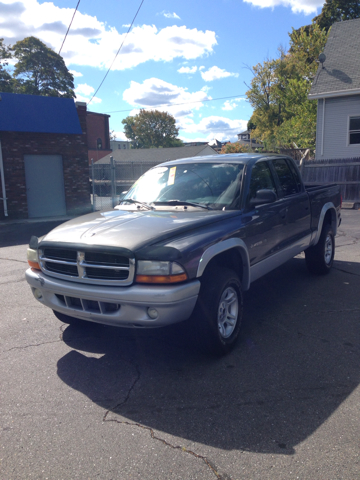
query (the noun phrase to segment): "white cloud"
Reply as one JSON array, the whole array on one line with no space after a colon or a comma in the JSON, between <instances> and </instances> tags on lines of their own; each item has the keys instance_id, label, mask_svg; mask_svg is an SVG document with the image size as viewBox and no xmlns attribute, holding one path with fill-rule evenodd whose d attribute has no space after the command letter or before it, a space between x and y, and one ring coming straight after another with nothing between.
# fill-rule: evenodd
<instances>
[{"instance_id":1,"label":"white cloud","mask_svg":"<svg viewBox=\"0 0 360 480\"><path fill-rule=\"evenodd\" d=\"M237 73L233 73L227 72L227 71L216 66L212 66L209 70L205 71L201 71L201 75L203 79L204 80L208 82L211 81L232 76L234 77L238 77L240 75ZM201 66L200 68L202 70L203 70Z\"/></svg>"},{"instance_id":2,"label":"white cloud","mask_svg":"<svg viewBox=\"0 0 360 480\"><path fill-rule=\"evenodd\" d=\"M192 66L194 67L180 67L182 68L178 69L178 73L183 73L192 74L196 72L197 70L197 66Z\"/></svg>"},{"instance_id":3,"label":"white cloud","mask_svg":"<svg viewBox=\"0 0 360 480\"><path fill-rule=\"evenodd\" d=\"M215 138L220 141L225 141L229 140L232 141L237 140L237 134L246 129L247 127L248 120L232 120L226 117L214 116L210 116L201 119L199 123L195 123L191 118L186 118L179 122L179 126L181 130L182 135L191 134L203 134L205 139L209 141Z\"/></svg>"},{"instance_id":4,"label":"white cloud","mask_svg":"<svg viewBox=\"0 0 360 480\"><path fill-rule=\"evenodd\" d=\"M69 70L70 73L75 77L82 77L83 75L83 74L74 70Z\"/></svg>"},{"instance_id":5,"label":"white cloud","mask_svg":"<svg viewBox=\"0 0 360 480\"><path fill-rule=\"evenodd\" d=\"M90 86L85 83L86 84L80 84L76 87L75 92L76 93L83 94L87 96L89 96L94 92L94 88Z\"/></svg>"},{"instance_id":6,"label":"white cloud","mask_svg":"<svg viewBox=\"0 0 360 480\"><path fill-rule=\"evenodd\" d=\"M114 134L116 138L116 140L119 140L128 141L127 137L125 136L124 132L120 131L114 131L113 135ZM110 125L110 129L111 131L111 127Z\"/></svg>"},{"instance_id":7,"label":"white cloud","mask_svg":"<svg viewBox=\"0 0 360 480\"><path fill-rule=\"evenodd\" d=\"M76 96L76 101L86 102L87 104L91 98L91 97L95 90L94 88L84 83L85 84L80 84L74 89ZM99 97L94 97L91 102L93 104L97 103L101 103L102 101Z\"/></svg>"},{"instance_id":8,"label":"white cloud","mask_svg":"<svg viewBox=\"0 0 360 480\"><path fill-rule=\"evenodd\" d=\"M212 53L214 47L217 43L214 31L202 31L195 28L190 29L185 26L172 25L159 30L155 25L142 25L134 27L127 37L125 43L112 68L114 70L121 70L134 67L150 60L167 62L177 58L188 60ZM1 0L6 6L3 10L0 22L1 32L5 44L12 44L28 36L35 36L58 52L62 43L68 26L75 9L59 7L50 2L39 3L40 0L27 0L23 3L10 0ZM61 53L67 65L91 66L104 69L108 68L113 60L118 49L125 37L126 33L119 33L116 28L98 20L95 16L88 15L77 11L73 23L63 47Z\"/></svg>"},{"instance_id":9,"label":"white cloud","mask_svg":"<svg viewBox=\"0 0 360 480\"><path fill-rule=\"evenodd\" d=\"M245 2L261 8L272 8L280 6L290 7L294 13L303 13L307 15L317 13L317 9L321 8L323 6L324 0L242 0Z\"/></svg>"},{"instance_id":10,"label":"white cloud","mask_svg":"<svg viewBox=\"0 0 360 480\"><path fill-rule=\"evenodd\" d=\"M163 11L162 13L166 18L175 19L180 19L180 17L174 12L172 13Z\"/></svg>"},{"instance_id":11,"label":"white cloud","mask_svg":"<svg viewBox=\"0 0 360 480\"><path fill-rule=\"evenodd\" d=\"M130 105L146 108L151 108L163 111L167 111L173 115L178 119L191 114L194 109L197 110L203 106L203 101L210 98L207 93L201 90L193 93L188 92L186 88L177 86L156 78L151 78L146 80L141 84L131 80L129 88L124 91L123 96L123 100L127 101ZM166 106L160 107L160 105L170 105Z\"/></svg>"},{"instance_id":12,"label":"white cloud","mask_svg":"<svg viewBox=\"0 0 360 480\"><path fill-rule=\"evenodd\" d=\"M238 106L240 101L244 101L246 99L242 98L237 98L233 100L226 100L221 110L230 111L234 109Z\"/></svg>"}]
</instances>

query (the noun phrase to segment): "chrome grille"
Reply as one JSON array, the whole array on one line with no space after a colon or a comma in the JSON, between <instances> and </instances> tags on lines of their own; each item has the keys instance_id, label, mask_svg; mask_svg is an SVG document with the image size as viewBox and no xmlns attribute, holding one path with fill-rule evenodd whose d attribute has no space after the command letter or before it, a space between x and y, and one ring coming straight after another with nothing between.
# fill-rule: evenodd
<instances>
[{"instance_id":1,"label":"chrome grille","mask_svg":"<svg viewBox=\"0 0 360 480\"><path fill-rule=\"evenodd\" d=\"M92 284L109 285L130 285L133 281L135 269L135 260L113 252L82 251L74 249L45 247L39 250L39 255L40 265L43 272L51 276L68 280Z\"/></svg>"}]
</instances>

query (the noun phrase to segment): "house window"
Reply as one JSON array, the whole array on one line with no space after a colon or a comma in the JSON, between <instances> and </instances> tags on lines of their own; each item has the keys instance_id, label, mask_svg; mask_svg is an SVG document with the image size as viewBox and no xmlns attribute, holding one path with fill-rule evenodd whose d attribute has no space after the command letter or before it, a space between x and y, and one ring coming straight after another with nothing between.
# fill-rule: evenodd
<instances>
[{"instance_id":1,"label":"house window","mask_svg":"<svg viewBox=\"0 0 360 480\"><path fill-rule=\"evenodd\" d=\"M103 139L99 138L97 140L97 149L101 150L102 148L102 140Z\"/></svg>"},{"instance_id":2,"label":"house window","mask_svg":"<svg viewBox=\"0 0 360 480\"><path fill-rule=\"evenodd\" d=\"M356 116L358 117L350 117L349 122L349 144L360 144L360 116Z\"/></svg>"},{"instance_id":3,"label":"house window","mask_svg":"<svg viewBox=\"0 0 360 480\"><path fill-rule=\"evenodd\" d=\"M121 144L118 144L118 149L121 149Z\"/></svg>"}]
</instances>

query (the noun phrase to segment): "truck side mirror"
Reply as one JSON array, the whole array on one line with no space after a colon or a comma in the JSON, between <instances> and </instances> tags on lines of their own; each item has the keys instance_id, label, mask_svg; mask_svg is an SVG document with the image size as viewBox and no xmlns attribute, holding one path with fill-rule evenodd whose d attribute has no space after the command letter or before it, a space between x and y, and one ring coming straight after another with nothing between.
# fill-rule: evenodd
<instances>
[{"instance_id":1,"label":"truck side mirror","mask_svg":"<svg viewBox=\"0 0 360 480\"><path fill-rule=\"evenodd\" d=\"M261 189L256 192L256 196L250 200L249 205L253 207L259 206L260 205L272 203L276 201L277 199L276 193L273 190L269 189Z\"/></svg>"}]
</instances>

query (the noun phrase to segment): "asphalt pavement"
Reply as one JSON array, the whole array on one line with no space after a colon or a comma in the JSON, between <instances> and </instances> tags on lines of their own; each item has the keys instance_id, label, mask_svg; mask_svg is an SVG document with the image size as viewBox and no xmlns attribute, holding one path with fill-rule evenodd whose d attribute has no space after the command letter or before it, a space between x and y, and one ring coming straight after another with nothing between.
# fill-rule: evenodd
<instances>
[{"instance_id":1,"label":"asphalt pavement","mask_svg":"<svg viewBox=\"0 0 360 480\"><path fill-rule=\"evenodd\" d=\"M101 479L182 480L186 479L261 480L355 480L360 478L360 216L360 210L345 210L338 235L334 268L328 276L318 277L307 273L303 254L254 283L246 294L241 339L233 352L222 358L210 358L199 353L193 341L191 323L151 331L119 329L93 324L66 325L58 321L50 310L35 301L24 278L27 243L32 235L43 235L60 221L10 223L0 224L0 327L1 429L0 478L6 480L23 479Z\"/></svg>"}]
</instances>

